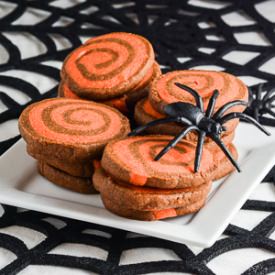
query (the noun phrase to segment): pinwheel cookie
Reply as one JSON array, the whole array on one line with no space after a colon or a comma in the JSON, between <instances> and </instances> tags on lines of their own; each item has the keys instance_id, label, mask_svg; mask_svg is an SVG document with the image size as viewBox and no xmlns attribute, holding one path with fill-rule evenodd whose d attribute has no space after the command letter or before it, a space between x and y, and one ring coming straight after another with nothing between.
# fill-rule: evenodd
<instances>
[{"instance_id":1,"label":"pinwheel cookie","mask_svg":"<svg viewBox=\"0 0 275 275\"><path fill-rule=\"evenodd\" d=\"M175 85L175 83L180 83L193 89L201 96L204 106L208 106L209 100L212 95L214 90L219 90L219 96L217 99L214 111L215 112L227 103L237 100L247 102L248 100L248 90L244 83L239 79L232 75L224 72L191 70L184 70L182 71L173 71L161 76L152 83L149 95L149 100L153 108L160 113L164 114L164 107L168 104L176 102L186 102L194 104L196 103L194 97L189 93ZM234 131L237 125L236 120L235 121L231 121L225 124L228 133ZM230 108L229 112L243 112L247 106L242 104Z\"/></svg>"},{"instance_id":2,"label":"pinwheel cookie","mask_svg":"<svg viewBox=\"0 0 275 275\"><path fill-rule=\"evenodd\" d=\"M27 144L27 151L35 158L71 176L85 178L90 177L93 172L93 168L95 160L100 159L104 147L109 142L126 136L130 129L128 119L115 109L105 105L89 101L69 99L56 98L45 100L32 104L23 111L19 119L19 126L20 132Z\"/></svg>"},{"instance_id":3,"label":"pinwheel cookie","mask_svg":"<svg viewBox=\"0 0 275 275\"><path fill-rule=\"evenodd\" d=\"M107 145L104 151L101 163L103 169L113 178L120 181L135 185L166 189L183 188L200 185L212 179L213 172L215 168L214 157L213 153L208 148L204 148L203 155L201 161L201 167L199 173L194 173L195 146L192 142L182 141L161 158L158 162L153 159L167 144L173 138L173 136L143 136L131 137L117 141L112 142Z\"/></svg>"},{"instance_id":4,"label":"pinwheel cookie","mask_svg":"<svg viewBox=\"0 0 275 275\"><path fill-rule=\"evenodd\" d=\"M199 210L204 204L211 185L209 181L197 187L188 187L180 189L161 189L135 186L116 180L106 174L102 169L98 169L93 176L93 180L95 187L100 193L105 207L116 214L129 218L143 220L156 220L188 214Z\"/></svg>"},{"instance_id":5,"label":"pinwheel cookie","mask_svg":"<svg viewBox=\"0 0 275 275\"><path fill-rule=\"evenodd\" d=\"M129 33L118 32L116 33L111 33L93 38L89 40L83 45L73 51L66 59L63 66L61 74L62 81L60 85L59 92L60 96L75 98L82 98L99 101L117 108L125 112L126 107L134 103L148 93L148 88L153 79L160 75L160 70L159 65L155 62L153 49L149 41L141 36Z\"/></svg>"}]
</instances>

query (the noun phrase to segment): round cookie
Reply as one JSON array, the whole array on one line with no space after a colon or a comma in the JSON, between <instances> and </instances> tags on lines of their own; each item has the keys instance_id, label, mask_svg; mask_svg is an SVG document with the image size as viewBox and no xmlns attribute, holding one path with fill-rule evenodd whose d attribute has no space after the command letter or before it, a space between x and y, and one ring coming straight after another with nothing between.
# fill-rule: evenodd
<instances>
[{"instance_id":1,"label":"round cookie","mask_svg":"<svg viewBox=\"0 0 275 275\"><path fill-rule=\"evenodd\" d=\"M199 172L194 173L194 166L195 150L196 146L191 142L185 140L180 142L159 160L155 162L154 158L169 142L173 136L142 136L130 137L117 141L109 143L105 148L101 163L102 167L113 179L135 185L152 187L166 189L182 188L198 186L210 180L215 167L214 156L211 150L205 147L202 155Z\"/></svg>"},{"instance_id":2,"label":"round cookie","mask_svg":"<svg viewBox=\"0 0 275 275\"><path fill-rule=\"evenodd\" d=\"M19 129L22 136L29 145L38 153L42 152L55 158L67 160L71 162L76 161L85 161L95 159L100 157L105 146L109 142L126 136L130 129L129 123L128 119L115 109L105 105L89 101L60 98L53 98L44 100L33 104L27 107L22 113L19 119Z\"/></svg>"},{"instance_id":3,"label":"round cookie","mask_svg":"<svg viewBox=\"0 0 275 275\"><path fill-rule=\"evenodd\" d=\"M122 96L115 98L107 100L101 101L101 103L108 105L117 109L123 113L127 113L129 108L131 109L136 103L138 101L148 95L149 88L152 81L161 75L160 65L155 61L152 67L147 74L138 85L128 92ZM64 81L61 81L59 85L58 92L58 96L61 97L76 99L80 99L82 98L72 91Z\"/></svg>"},{"instance_id":4,"label":"round cookie","mask_svg":"<svg viewBox=\"0 0 275 275\"><path fill-rule=\"evenodd\" d=\"M137 103L135 107L134 119L137 125L144 125L148 123L157 119L164 118L165 116L157 111L153 108L150 102L146 97ZM168 122L170 123L159 124L152 127L146 129L146 132L152 134L171 135L176 136L179 132L183 130L183 126L173 122ZM232 142L234 135L234 130L238 124L238 120L232 120L227 123L227 131L222 133L222 139L225 144ZM191 132L186 135L185 139L196 142L197 140L197 132ZM206 143L211 141L207 136ZM212 142L211 142L213 146L217 146Z\"/></svg>"},{"instance_id":5,"label":"round cookie","mask_svg":"<svg viewBox=\"0 0 275 275\"><path fill-rule=\"evenodd\" d=\"M211 185L210 181L197 187L189 187L181 189L161 189L146 187L135 186L114 180L103 171L103 169L97 169L93 176L93 181L95 189L99 191L102 197L112 196L109 198L115 203L119 203L123 204L123 207L142 211L150 211L171 208L176 208L191 204L207 196Z\"/></svg>"},{"instance_id":6,"label":"round cookie","mask_svg":"<svg viewBox=\"0 0 275 275\"><path fill-rule=\"evenodd\" d=\"M154 52L150 42L141 36L135 34L119 32L115 32L96 37L89 40L83 45L73 51L65 60L62 70L62 77L70 88L79 96L98 100L102 100L120 96L138 85L152 67L154 62Z\"/></svg>"},{"instance_id":7,"label":"round cookie","mask_svg":"<svg viewBox=\"0 0 275 275\"><path fill-rule=\"evenodd\" d=\"M128 218L137 220L150 221L158 220L180 216L193 213L198 211L204 206L206 199L206 198L201 199L189 205L184 206L184 207L164 209L160 210L146 211L141 211L127 208L123 207L124 206L120 204L116 204L108 197L102 197L102 200L106 209L107 209L115 214Z\"/></svg>"},{"instance_id":8,"label":"round cookie","mask_svg":"<svg viewBox=\"0 0 275 275\"><path fill-rule=\"evenodd\" d=\"M215 109L215 111L226 103L235 100L241 100L248 101L248 90L244 83L241 80L230 74L223 72L196 70L183 70L181 71L175 71L164 74L152 83L149 99L154 108L161 113L164 113L163 109L165 105L172 103L181 101L184 102L189 102L195 105L195 100L193 96L175 85L175 81L186 85L197 91L202 97L204 104L204 108L206 108L214 90L217 89L220 94L217 99ZM227 112L243 112L247 106L236 106Z\"/></svg>"},{"instance_id":9,"label":"round cookie","mask_svg":"<svg viewBox=\"0 0 275 275\"><path fill-rule=\"evenodd\" d=\"M38 161L38 170L40 174L55 184L62 187L70 190L73 191L86 194L93 194L97 193L93 186L91 177L87 178L83 177L78 177L72 176L58 169L53 167L42 161Z\"/></svg>"}]
</instances>

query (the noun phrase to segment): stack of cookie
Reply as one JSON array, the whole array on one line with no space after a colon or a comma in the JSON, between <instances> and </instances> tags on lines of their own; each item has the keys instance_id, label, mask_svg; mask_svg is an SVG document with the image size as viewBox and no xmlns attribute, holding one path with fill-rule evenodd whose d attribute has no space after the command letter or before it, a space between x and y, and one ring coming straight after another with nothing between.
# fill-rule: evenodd
<instances>
[{"instance_id":1,"label":"stack of cookie","mask_svg":"<svg viewBox=\"0 0 275 275\"><path fill-rule=\"evenodd\" d=\"M167 73L161 76L153 82L150 89L148 98L142 99L136 104L134 117L137 124L139 125L143 125L160 118L165 118L164 107L168 104L176 102L188 102L197 105L193 96L175 85L176 82L183 84L197 91L202 98L205 107L207 106L210 98L214 90L217 89L220 95L217 99L214 112L215 112L225 104L228 102L237 100L248 101L248 90L244 83L240 80L232 75L223 72L190 70L184 70L182 71L175 71ZM161 134L176 135L183 130L181 125L172 122L170 123L160 124L149 128L145 131L152 134ZM226 131L222 133L221 138L225 145L234 148L234 146L229 144L233 141L235 129L240 121L236 119L228 122L224 125L226 127ZM214 142L210 138L206 138L206 146L211 147L218 153L220 150ZM184 138L197 143L197 132L191 132ZM239 105L230 108L229 112L243 112L246 106ZM231 170L228 170L227 173L231 172L235 167L231 166Z\"/></svg>"},{"instance_id":2,"label":"stack of cookie","mask_svg":"<svg viewBox=\"0 0 275 275\"><path fill-rule=\"evenodd\" d=\"M223 169L231 165L227 159L223 160L223 165L217 167L217 158L222 157L217 155L211 150L205 147L204 150L199 173L194 173L193 170L196 147L192 142L185 140L179 143L158 161L154 161L154 156L174 137L162 135L146 136L130 137L117 141L112 142L107 145L104 151L101 163L101 168L96 170L93 177L94 186L100 193L105 207L112 212L124 217L142 220L157 220L192 213L198 211L204 204L211 186L211 180L223 173Z\"/></svg>"},{"instance_id":3,"label":"stack of cookie","mask_svg":"<svg viewBox=\"0 0 275 275\"><path fill-rule=\"evenodd\" d=\"M32 104L23 111L19 119L19 126L20 132L27 144L27 150L30 155L38 160L38 168L40 173L51 181L59 185L74 191L84 193L95 193L91 178L96 167L97 168L105 145L109 142L126 136L130 129L128 119L115 109L105 105L89 101L69 99L56 98L45 100Z\"/></svg>"},{"instance_id":4,"label":"stack of cookie","mask_svg":"<svg viewBox=\"0 0 275 275\"><path fill-rule=\"evenodd\" d=\"M61 74L61 82L59 88L59 96L68 98L87 99L97 101L109 105L118 109L126 114L135 104L140 99L147 96L150 84L155 78L159 77L161 73L159 65L156 63L154 53L152 46L148 40L141 36L129 33L118 32L100 36L90 39L84 44L75 50L68 56L64 62Z\"/></svg>"}]
</instances>

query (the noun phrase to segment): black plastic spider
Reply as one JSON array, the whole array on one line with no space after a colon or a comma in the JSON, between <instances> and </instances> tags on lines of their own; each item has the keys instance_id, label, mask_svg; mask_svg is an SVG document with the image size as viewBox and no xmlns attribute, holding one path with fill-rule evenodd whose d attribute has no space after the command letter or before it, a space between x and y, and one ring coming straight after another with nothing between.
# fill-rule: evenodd
<instances>
[{"instance_id":1,"label":"black plastic spider","mask_svg":"<svg viewBox=\"0 0 275 275\"><path fill-rule=\"evenodd\" d=\"M206 136L210 137L221 149L227 157L240 173L240 168L220 138L221 133L227 129L222 125L231 119L242 119L253 124L267 135L271 135L254 119L245 113L234 112L224 115L225 112L232 107L238 105L243 105L247 106L247 102L240 100L231 101L222 106L213 114L216 101L219 94L218 90L214 90L213 94L210 99L206 110L205 112L202 99L198 92L187 86L179 83L175 83L176 86L186 91L195 97L196 105L184 102L178 102L166 105L163 112L169 117L162 119L158 119L148 123L133 130L128 136L133 136L139 134L149 127L154 126L158 124L170 122L176 122L185 126L183 130L168 143L154 159L158 160L190 132L194 130L198 132L198 143L196 149L196 154L194 167L194 171L197 172L199 168L201 159L204 141Z\"/></svg>"},{"instance_id":2,"label":"black plastic spider","mask_svg":"<svg viewBox=\"0 0 275 275\"><path fill-rule=\"evenodd\" d=\"M263 91L263 84L261 84L258 89L258 90L255 94L255 96L249 89L249 105L246 110L245 113L252 116L258 121L266 114L268 114L275 118L275 112L271 109L275 107L275 104L273 104L274 99L275 101L275 96L274 91L275 93L275 88L274 88L270 90L263 96L262 97Z\"/></svg>"}]
</instances>

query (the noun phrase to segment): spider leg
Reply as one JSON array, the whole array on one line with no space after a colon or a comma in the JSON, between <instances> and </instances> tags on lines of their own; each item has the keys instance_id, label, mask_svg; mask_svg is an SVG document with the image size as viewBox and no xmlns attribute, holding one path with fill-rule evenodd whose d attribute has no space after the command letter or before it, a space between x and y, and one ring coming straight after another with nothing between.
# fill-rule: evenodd
<instances>
[{"instance_id":1,"label":"spider leg","mask_svg":"<svg viewBox=\"0 0 275 275\"><path fill-rule=\"evenodd\" d=\"M248 99L248 104L250 105L252 102L254 98L254 95L251 89L249 87L248 89L249 96Z\"/></svg>"},{"instance_id":2,"label":"spider leg","mask_svg":"<svg viewBox=\"0 0 275 275\"><path fill-rule=\"evenodd\" d=\"M275 100L275 95L274 95L271 97L266 99L265 102L271 102Z\"/></svg>"},{"instance_id":3,"label":"spider leg","mask_svg":"<svg viewBox=\"0 0 275 275\"><path fill-rule=\"evenodd\" d=\"M263 101L268 100L269 96L273 93L275 92L275 88L272 89L271 89L264 95L263 100Z\"/></svg>"},{"instance_id":4,"label":"spider leg","mask_svg":"<svg viewBox=\"0 0 275 275\"><path fill-rule=\"evenodd\" d=\"M257 107L253 109L253 115L256 120L259 121L259 110Z\"/></svg>"},{"instance_id":5,"label":"spider leg","mask_svg":"<svg viewBox=\"0 0 275 275\"><path fill-rule=\"evenodd\" d=\"M190 93L195 98L196 104L197 107L200 108L201 111L204 112L203 102L202 98L199 94L198 92L191 88L183 84L177 82L173 83L178 87Z\"/></svg>"},{"instance_id":6,"label":"spider leg","mask_svg":"<svg viewBox=\"0 0 275 275\"><path fill-rule=\"evenodd\" d=\"M241 172L240 168L237 162L235 161L230 152L226 147L222 141L219 137L215 135L212 135L210 136L214 141L220 148L230 161L234 167L239 171L237 172Z\"/></svg>"},{"instance_id":7,"label":"spider leg","mask_svg":"<svg viewBox=\"0 0 275 275\"><path fill-rule=\"evenodd\" d=\"M257 97L258 101L259 100L262 98L261 94L262 96L263 85L265 84L261 83L258 88L256 97Z\"/></svg>"},{"instance_id":8,"label":"spider leg","mask_svg":"<svg viewBox=\"0 0 275 275\"><path fill-rule=\"evenodd\" d=\"M274 117L275 117L275 112L273 112L273 111L268 109L264 109L264 111Z\"/></svg>"},{"instance_id":9,"label":"spider leg","mask_svg":"<svg viewBox=\"0 0 275 275\"><path fill-rule=\"evenodd\" d=\"M209 117L207 118L211 117L215 106L216 100L219 95L219 91L218 90L214 90L212 95L209 101L206 112L206 117Z\"/></svg>"},{"instance_id":10,"label":"spider leg","mask_svg":"<svg viewBox=\"0 0 275 275\"><path fill-rule=\"evenodd\" d=\"M249 122L253 124L259 129L267 135L269 136L270 134L264 127L253 118L252 117L248 115L243 113L234 112L229 114L228 114L221 118L219 120L220 123L223 124L232 119L242 119Z\"/></svg>"},{"instance_id":11,"label":"spider leg","mask_svg":"<svg viewBox=\"0 0 275 275\"><path fill-rule=\"evenodd\" d=\"M195 164L194 170L196 173L199 169L200 164L202 155L203 146L205 139L206 133L205 131L201 131L200 133L199 131L198 142L197 147L196 147Z\"/></svg>"},{"instance_id":12,"label":"spider leg","mask_svg":"<svg viewBox=\"0 0 275 275\"><path fill-rule=\"evenodd\" d=\"M136 128L131 132L127 135L130 136L134 136L142 132L148 128L162 123L177 122L185 123L186 125L190 125L191 122L189 120L182 118L173 117L171 118L167 118L159 119L152 121L145 125L140 126Z\"/></svg>"},{"instance_id":13,"label":"spider leg","mask_svg":"<svg viewBox=\"0 0 275 275\"><path fill-rule=\"evenodd\" d=\"M245 101L239 100L235 100L230 102L229 102L218 109L216 113L214 114L213 119L216 120L214 119L219 119L227 110L235 106L242 105L242 106L246 106L249 104Z\"/></svg>"},{"instance_id":14,"label":"spider leg","mask_svg":"<svg viewBox=\"0 0 275 275\"><path fill-rule=\"evenodd\" d=\"M182 131L166 145L158 154L154 159L154 160L158 161L161 157L171 149L176 146L177 143L183 138L192 130L198 130L198 127L193 125L188 127Z\"/></svg>"}]
</instances>

